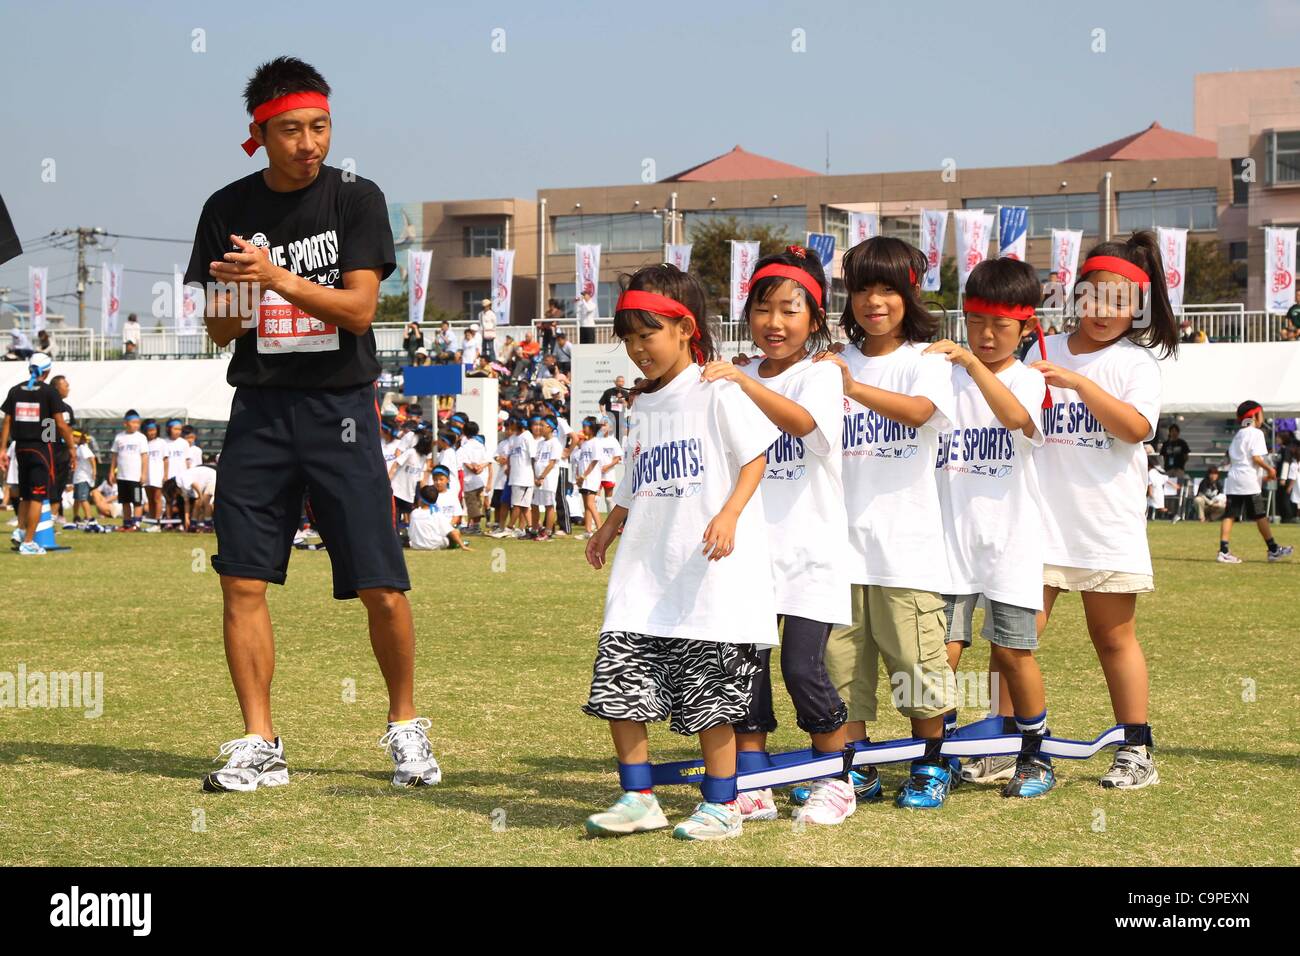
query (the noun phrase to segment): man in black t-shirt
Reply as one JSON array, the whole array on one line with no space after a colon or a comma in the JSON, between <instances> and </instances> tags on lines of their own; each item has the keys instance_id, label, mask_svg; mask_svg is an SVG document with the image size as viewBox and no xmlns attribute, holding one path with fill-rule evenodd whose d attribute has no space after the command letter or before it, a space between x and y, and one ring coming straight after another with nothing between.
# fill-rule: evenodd
<instances>
[{"instance_id":1,"label":"man in black t-shirt","mask_svg":"<svg viewBox=\"0 0 1300 956\"><path fill-rule=\"evenodd\" d=\"M1176 424L1171 424L1168 429L1167 437L1161 446L1160 451L1166 473L1181 480L1184 478L1186 465L1190 452L1190 446L1180 437L1180 427Z\"/></svg>"},{"instance_id":2,"label":"man in black t-shirt","mask_svg":"<svg viewBox=\"0 0 1300 956\"><path fill-rule=\"evenodd\" d=\"M33 353L28 362L29 379L10 388L0 408L4 415L0 430L0 471L7 471L9 464L8 445L13 439L17 461L19 496L18 512L19 528L13 537L21 555L41 555L46 551L34 541L43 503L55 493L56 468L53 448L60 436L71 447L73 434L65 418L63 402L56 389L46 380L52 364L50 358L42 353Z\"/></svg>"},{"instance_id":3,"label":"man in black t-shirt","mask_svg":"<svg viewBox=\"0 0 1300 956\"><path fill-rule=\"evenodd\" d=\"M603 392L599 400L599 408L604 412L608 413L612 420L615 438L622 440L623 415L627 405L630 393L625 386L625 380L623 376L617 376L613 386Z\"/></svg>"},{"instance_id":4,"label":"man in black t-shirt","mask_svg":"<svg viewBox=\"0 0 1300 956\"><path fill-rule=\"evenodd\" d=\"M380 282L396 268L385 197L373 182L324 164L330 145L329 85L313 67L295 58L280 57L259 67L243 93L251 121L246 153L266 147L269 166L214 193L202 209L185 283L205 286L205 325L218 346L236 342L227 377L236 388L223 450L215 513L218 552L211 561L222 581L226 654L247 734L221 747L227 765L204 778L205 791L248 791L289 782L283 743L273 731L269 700L274 652L266 583L284 583L304 494L309 492L315 525L331 559L335 598L360 598L367 611L371 643L389 690L388 728L381 740L394 758L394 786L436 785L441 774L413 700L414 631L406 590L411 586L393 519L389 480L380 449L379 414L373 385L380 372L372 326Z\"/></svg>"}]
</instances>

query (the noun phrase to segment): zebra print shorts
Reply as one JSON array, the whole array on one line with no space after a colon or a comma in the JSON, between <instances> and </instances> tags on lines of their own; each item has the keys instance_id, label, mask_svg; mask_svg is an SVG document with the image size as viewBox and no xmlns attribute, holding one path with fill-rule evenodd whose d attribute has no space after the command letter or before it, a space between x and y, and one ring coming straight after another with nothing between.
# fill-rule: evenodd
<instances>
[{"instance_id":1,"label":"zebra print shorts","mask_svg":"<svg viewBox=\"0 0 1300 956\"><path fill-rule=\"evenodd\" d=\"M745 719L750 709L752 680L761 668L754 645L656 637L631 632L609 631L600 634L589 699L582 711L597 718L651 723L669 719L672 732L689 736L714 727L736 723Z\"/></svg>"}]
</instances>

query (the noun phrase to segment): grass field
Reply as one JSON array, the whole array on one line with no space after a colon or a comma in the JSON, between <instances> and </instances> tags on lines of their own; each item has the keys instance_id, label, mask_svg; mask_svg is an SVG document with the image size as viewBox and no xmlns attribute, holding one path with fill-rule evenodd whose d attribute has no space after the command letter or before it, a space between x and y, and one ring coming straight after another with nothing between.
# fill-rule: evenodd
<instances>
[{"instance_id":1,"label":"grass field","mask_svg":"<svg viewBox=\"0 0 1300 956\"><path fill-rule=\"evenodd\" d=\"M220 743L243 732L221 649L219 582L192 551L213 546L212 536L63 534L74 550L36 559L0 555L6 607L0 627L0 672L103 671L103 714L90 720L74 709L0 709L0 861L11 864L373 864L440 865L510 864L1086 864L1300 864L1300 823L1293 798L1300 761L1300 685L1294 660L1300 561L1269 565L1252 527L1235 530L1243 567L1214 564L1215 530L1208 524L1152 527L1158 592L1139 602L1139 630L1150 664L1160 786L1126 795L1099 789L1110 750L1087 762L1059 761L1059 788L1044 799L1012 803L992 788L964 785L939 813L903 812L886 803L864 806L841 828L795 828L788 820L751 824L742 838L717 845L682 844L663 832L615 841L587 841L580 822L617 794L606 726L582 714L607 575L587 568L573 539L550 543L475 541L473 552L409 554L418 642L417 703L429 716L445 782L433 789L406 791L388 786L389 759L375 743L384 730L385 697L358 603L330 599L328 559L324 553L294 552L287 587L271 589L278 657L273 699L291 770L291 786L249 795L207 795L198 788ZM1088 739L1112 724L1104 682L1087 638L1078 598L1063 598L1041 652L1054 734ZM807 746L779 687L777 750ZM656 727L650 739L657 759L693 757L693 743ZM659 791L671 820L690 812L696 791L679 786ZM891 712L872 735L877 739L905 736L903 721ZM964 665L984 669L988 646L977 640ZM902 766L882 769L889 794L902 781ZM1300 544L1295 529L1279 528L1279 541ZM346 701L346 681L355 681L355 702Z\"/></svg>"}]
</instances>

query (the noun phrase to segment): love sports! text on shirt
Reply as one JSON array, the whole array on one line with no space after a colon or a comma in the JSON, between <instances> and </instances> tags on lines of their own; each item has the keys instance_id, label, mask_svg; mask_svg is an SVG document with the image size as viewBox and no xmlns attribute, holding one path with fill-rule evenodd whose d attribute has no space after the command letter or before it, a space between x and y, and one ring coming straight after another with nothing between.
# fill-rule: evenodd
<instances>
[{"instance_id":1,"label":"love sports! text on shirt","mask_svg":"<svg viewBox=\"0 0 1300 956\"><path fill-rule=\"evenodd\" d=\"M1047 444L1062 444L1099 449L1109 449L1114 443L1114 437L1107 435L1104 427L1081 401L1059 402L1042 411L1042 428Z\"/></svg>"},{"instance_id":2,"label":"love sports! text on shirt","mask_svg":"<svg viewBox=\"0 0 1300 956\"><path fill-rule=\"evenodd\" d=\"M1011 431L1004 427L979 427L975 428L955 429L940 436L938 459L936 466L947 471L992 477L1001 479L1009 476L1014 468L1015 448Z\"/></svg>"},{"instance_id":3,"label":"love sports! text on shirt","mask_svg":"<svg viewBox=\"0 0 1300 956\"><path fill-rule=\"evenodd\" d=\"M883 458L908 459L917 455L919 446L916 440L918 433L917 428L904 425L884 417L877 412L869 410L843 416L843 454Z\"/></svg>"},{"instance_id":4,"label":"love sports! text on shirt","mask_svg":"<svg viewBox=\"0 0 1300 956\"><path fill-rule=\"evenodd\" d=\"M313 317L275 292L267 290L260 301L258 314L257 347L260 353L336 351L340 347L337 327ZM263 233L256 233L251 241L254 246L266 249L271 261L295 274L312 280L323 286L332 287L338 278L339 247L336 230L331 229L312 236L271 247Z\"/></svg>"}]
</instances>

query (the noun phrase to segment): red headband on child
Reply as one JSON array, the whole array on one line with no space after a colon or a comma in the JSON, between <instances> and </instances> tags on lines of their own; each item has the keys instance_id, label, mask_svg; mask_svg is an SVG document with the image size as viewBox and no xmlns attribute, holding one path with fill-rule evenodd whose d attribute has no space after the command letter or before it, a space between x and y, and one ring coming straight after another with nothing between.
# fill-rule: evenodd
<instances>
[{"instance_id":1,"label":"red headband on child","mask_svg":"<svg viewBox=\"0 0 1300 956\"><path fill-rule=\"evenodd\" d=\"M758 280L768 277L779 277L793 280L806 289L820 308L822 304L822 295L821 290L811 275L799 268L779 263L773 263L758 269L751 277L749 286L751 290Z\"/></svg>"},{"instance_id":2,"label":"red headband on child","mask_svg":"<svg viewBox=\"0 0 1300 956\"><path fill-rule=\"evenodd\" d=\"M253 121L259 125L280 114L292 110L304 108L318 108L329 112L328 98L321 94L313 92L299 92L284 95L261 104L253 112ZM250 158L260 146L251 136L241 145Z\"/></svg>"},{"instance_id":3,"label":"red headband on child","mask_svg":"<svg viewBox=\"0 0 1300 956\"><path fill-rule=\"evenodd\" d=\"M703 363L705 359L703 351L698 344L701 339L701 330L699 322L691 311L681 303L669 297L652 292L636 290L624 290L616 301L615 312L627 310L641 310L671 318L690 318L695 321L695 328L691 338L691 349L693 358L699 363Z\"/></svg>"},{"instance_id":4,"label":"red headband on child","mask_svg":"<svg viewBox=\"0 0 1300 956\"><path fill-rule=\"evenodd\" d=\"M1150 286L1150 276L1138 266L1118 256L1090 256L1083 263L1077 274L1081 277L1092 271L1108 271L1137 283L1144 289Z\"/></svg>"},{"instance_id":5,"label":"red headband on child","mask_svg":"<svg viewBox=\"0 0 1300 956\"><path fill-rule=\"evenodd\" d=\"M1036 314L1034 307L1026 305L1015 305L995 302L977 297L966 297L963 302L963 312L968 313L977 313L1025 321L1034 318Z\"/></svg>"}]
</instances>

